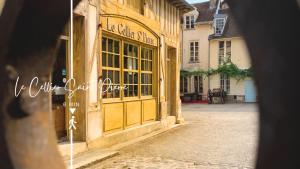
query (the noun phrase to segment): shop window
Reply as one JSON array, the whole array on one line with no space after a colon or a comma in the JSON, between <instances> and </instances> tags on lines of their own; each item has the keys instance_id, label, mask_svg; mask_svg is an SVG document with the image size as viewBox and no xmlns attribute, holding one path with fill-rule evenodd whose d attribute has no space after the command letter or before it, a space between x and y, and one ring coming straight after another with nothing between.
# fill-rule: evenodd
<instances>
[{"instance_id":1,"label":"shop window","mask_svg":"<svg viewBox=\"0 0 300 169\"><path fill-rule=\"evenodd\" d=\"M124 57L123 56L124 66L124 85L128 89L124 90L124 96L127 97L133 97L138 96L138 53L138 47L134 45L126 43L124 43L124 49L123 53Z\"/></svg>"},{"instance_id":2,"label":"shop window","mask_svg":"<svg viewBox=\"0 0 300 169\"><path fill-rule=\"evenodd\" d=\"M144 47L136 44L114 39L113 38L103 37L102 40L102 74L103 86L102 91L104 91L102 96L104 99L113 98L126 98L144 96L153 96L153 65L155 57L154 49ZM121 45L122 47L122 53L121 50Z\"/></svg>"},{"instance_id":3,"label":"shop window","mask_svg":"<svg viewBox=\"0 0 300 169\"><path fill-rule=\"evenodd\" d=\"M142 48L141 51L141 88L142 96L152 95L152 87L153 69L153 51L152 49Z\"/></svg>"},{"instance_id":4,"label":"shop window","mask_svg":"<svg viewBox=\"0 0 300 169\"><path fill-rule=\"evenodd\" d=\"M120 85L120 70L121 72L120 65L120 41L109 38L104 37L102 40L102 77L104 85L102 90L106 92L103 92L103 98L119 98L120 94L119 90L114 90L113 86L117 86Z\"/></svg>"}]
</instances>

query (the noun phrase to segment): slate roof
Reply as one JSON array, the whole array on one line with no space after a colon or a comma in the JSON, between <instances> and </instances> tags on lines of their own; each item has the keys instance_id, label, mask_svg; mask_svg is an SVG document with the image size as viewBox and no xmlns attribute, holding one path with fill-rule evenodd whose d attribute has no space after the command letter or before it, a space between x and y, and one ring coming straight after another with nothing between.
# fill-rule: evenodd
<instances>
[{"instance_id":1,"label":"slate roof","mask_svg":"<svg viewBox=\"0 0 300 169\"><path fill-rule=\"evenodd\" d=\"M225 14L227 15L227 19L226 24L224 28L223 34L220 36L215 36L214 34L209 36L209 39L228 38L236 37L240 37L242 36L239 30L235 20L232 15L229 8L225 8L227 9L221 9L219 10L219 14ZM195 7L196 7L199 13L199 15L197 19L196 18L196 23L203 22L209 22L213 21L215 12L216 12L216 8L210 9L209 4L210 6L210 2L202 2L204 3L191 4Z\"/></svg>"},{"instance_id":2,"label":"slate roof","mask_svg":"<svg viewBox=\"0 0 300 169\"><path fill-rule=\"evenodd\" d=\"M215 12L216 10L216 8L210 9L210 3L209 1L207 2L192 4L195 8L196 7L199 13L199 15L197 19L196 18L196 22L206 22L213 21Z\"/></svg>"}]
</instances>

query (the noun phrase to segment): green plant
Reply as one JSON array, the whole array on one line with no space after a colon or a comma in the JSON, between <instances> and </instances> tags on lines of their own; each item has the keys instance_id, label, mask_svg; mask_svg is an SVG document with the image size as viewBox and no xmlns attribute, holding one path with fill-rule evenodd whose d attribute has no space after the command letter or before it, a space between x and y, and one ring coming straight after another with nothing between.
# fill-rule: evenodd
<instances>
[{"instance_id":1,"label":"green plant","mask_svg":"<svg viewBox=\"0 0 300 169\"><path fill-rule=\"evenodd\" d=\"M253 71L252 67L251 67L247 69L241 69L235 64L231 62L226 62L218 67L217 69L213 69L211 68L208 70L201 70L201 69L193 71L183 70L181 70L180 76L186 77L191 76L197 76L197 75L201 76L208 77L212 75L219 74L225 74L229 76L230 77L234 78L238 81L242 80L246 78L254 76L253 75Z\"/></svg>"}]
</instances>

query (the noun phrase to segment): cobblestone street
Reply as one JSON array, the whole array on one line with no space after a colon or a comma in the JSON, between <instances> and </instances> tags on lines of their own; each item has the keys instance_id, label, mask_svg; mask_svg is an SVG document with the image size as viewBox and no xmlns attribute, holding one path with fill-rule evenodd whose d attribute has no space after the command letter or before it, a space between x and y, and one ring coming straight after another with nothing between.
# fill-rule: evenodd
<instances>
[{"instance_id":1,"label":"cobblestone street","mask_svg":"<svg viewBox=\"0 0 300 169\"><path fill-rule=\"evenodd\" d=\"M256 105L252 104L236 104L214 105L208 105L191 104L182 106L182 111L187 124L156 136L126 147L120 150L120 155L87 167L89 169L107 169L111 168L122 169L199 169L250 169L254 168L256 149L258 123Z\"/></svg>"}]
</instances>

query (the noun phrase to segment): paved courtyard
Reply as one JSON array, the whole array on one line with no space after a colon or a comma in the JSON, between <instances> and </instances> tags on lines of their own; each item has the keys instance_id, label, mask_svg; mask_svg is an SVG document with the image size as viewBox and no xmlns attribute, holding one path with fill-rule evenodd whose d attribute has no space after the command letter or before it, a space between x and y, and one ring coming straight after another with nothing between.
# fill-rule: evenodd
<instances>
[{"instance_id":1,"label":"paved courtyard","mask_svg":"<svg viewBox=\"0 0 300 169\"><path fill-rule=\"evenodd\" d=\"M186 125L176 128L164 133L126 147L120 150L120 155L88 167L90 169L107 169L111 168L122 169L254 169L256 149L258 123L256 105L252 104L231 104L219 105L189 104L182 106L183 115L186 121Z\"/></svg>"}]
</instances>

